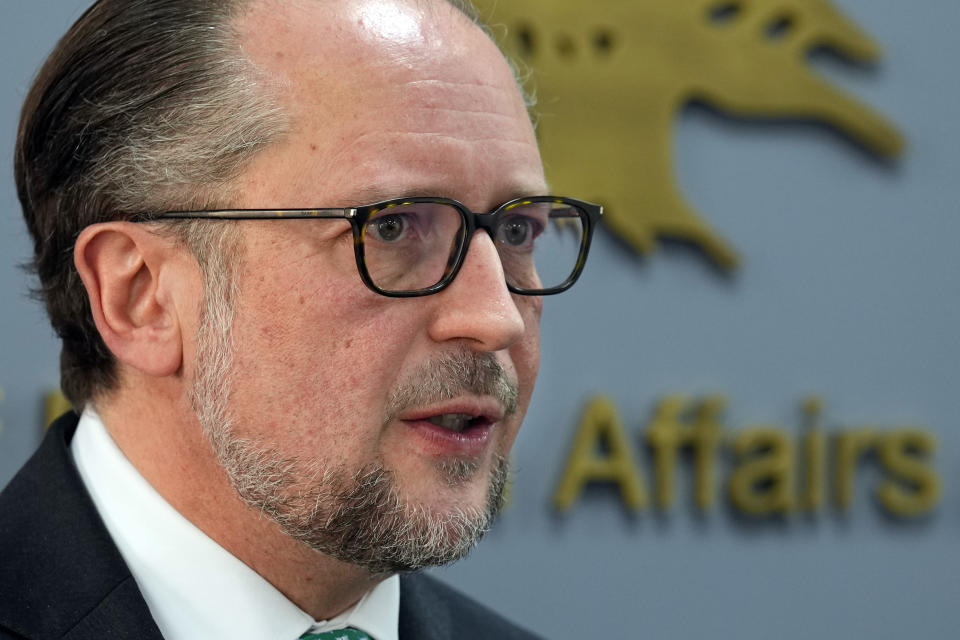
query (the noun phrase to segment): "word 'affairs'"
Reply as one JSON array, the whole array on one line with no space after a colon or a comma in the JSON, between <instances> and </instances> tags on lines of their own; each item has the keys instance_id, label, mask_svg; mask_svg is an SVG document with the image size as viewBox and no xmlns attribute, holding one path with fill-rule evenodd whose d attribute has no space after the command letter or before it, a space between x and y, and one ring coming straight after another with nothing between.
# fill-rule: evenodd
<instances>
[{"instance_id":1,"label":"word 'affairs'","mask_svg":"<svg viewBox=\"0 0 960 640\"><path fill-rule=\"evenodd\" d=\"M941 481L930 460L937 450L937 438L927 430L911 427L882 430L872 427L860 427L827 433L820 425L822 402L815 396L803 401L804 429L797 436L775 425L752 425L727 433L719 422L727 401L721 396L707 396L696 403L681 395L663 396L642 436L652 458L655 507L668 511L675 503L677 466L681 457L690 457L694 505L704 512L717 504L718 459L727 454L733 461L725 486L731 506L739 512L756 517L819 511L829 503L844 511L853 503L857 473L870 462L878 467L875 496L880 506L891 515L906 517L923 516L935 507L941 495ZM626 508L636 511L646 508L651 499L634 447L615 404L608 396L596 396L587 403L553 501L560 512L571 510L587 485L602 483L616 488Z\"/></svg>"}]
</instances>

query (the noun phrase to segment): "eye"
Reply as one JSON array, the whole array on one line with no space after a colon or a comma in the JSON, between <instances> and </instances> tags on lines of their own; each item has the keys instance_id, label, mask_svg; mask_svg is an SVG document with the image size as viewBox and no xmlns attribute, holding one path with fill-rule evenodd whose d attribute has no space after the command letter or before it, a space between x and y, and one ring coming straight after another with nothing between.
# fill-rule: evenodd
<instances>
[{"instance_id":1,"label":"eye","mask_svg":"<svg viewBox=\"0 0 960 640\"><path fill-rule=\"evenodd\" d=\"M403 237L408 227L408 222L403 214L388 214L376 218L368 223L367 228L367 234L372 235L374 239L385 242L395 242Z\"/></svg>"},{"instance_id":2,"label":"eye","mask_svg":"<svg viewBox=\"0 0 960 640\"><path fill-rule=\"evenodd\" d=\"M525 247L528 245L532 245L533 241L540 231L539 223L533 219L525 216L511 216L500 224L497 229L497 238L498 242L514 247Z\"/></svg>"}]
</instances>

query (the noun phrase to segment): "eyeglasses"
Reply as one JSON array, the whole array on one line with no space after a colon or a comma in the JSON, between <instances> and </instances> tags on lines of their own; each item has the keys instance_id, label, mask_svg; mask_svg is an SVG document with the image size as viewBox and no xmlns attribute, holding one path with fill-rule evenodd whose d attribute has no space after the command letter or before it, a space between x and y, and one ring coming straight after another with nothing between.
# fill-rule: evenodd
<instances>
[{"instance_id":1,"label":"eyeglasses","mask_svg":"<svg viewBox=\"0 0 960 640\"><path fill-rule=\"evenodd\" d=\"M437 197L398 198L352 208L294 209L271 210L251 209L193 211L174 211L145 216L144 222L162 219L347 219L352 225L356 263L363 282L376 293L391 297L410 297L427 295L441 291L453 281L462 266L475 231L482 228L489 234L498 252L509 291L523 295L548 295L563 292L574 284L584 267L594 229L602 215L602 206L571 198L550 196L518 197L487 213L475 213L456 200Z\"/></svg>"}]
</instances>

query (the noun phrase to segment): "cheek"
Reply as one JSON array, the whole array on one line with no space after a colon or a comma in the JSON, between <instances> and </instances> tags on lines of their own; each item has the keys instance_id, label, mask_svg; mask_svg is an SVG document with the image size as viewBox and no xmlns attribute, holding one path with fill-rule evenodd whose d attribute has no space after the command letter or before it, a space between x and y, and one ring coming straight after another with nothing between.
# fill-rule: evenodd
<instances>
[{"instance_id":1,"label":"cheek","mask_svg":"<svg viewBox=\"0 0 960 640\"><path fill-rule=\"evenodd\" d=\"M382 422L386 399L415 337L410 334L411 319L397 312L402 305L367 290L354 270L342 277L318 277L323 268L319 267L284 289L270 286L270 279L256 283L241 294L242 304L238 306L235 335L237 390L244 395L234 404L246 428L274 441L282 434L295 439L297 446L321 451L334 449L343 452L352 447L372 447Z\"/></svg>"},{"instance_id":2,"label":"cheek","mask_svg":"<svg viewBox=\"0 0 960 640\"><path fill-rule=\"evenodd\" d=\"M250 277L241 288L234 321L235 397L231 400L234 407L245 415L245 428L267 435L296 430L297 425L316 424L321 418L330 425L346 430L350 419L345 408L352 399L343 397L363 388L362 373L350 366L352 349L358 341L354 334L364 331L362 319L366 305L343 292L352 281L335 277L320 280L302 271L297 279L293 273L265 273L265 277ZM321 433L303 433L301 428L300 437L317 438Z\"/></svg>"}]
</instances>

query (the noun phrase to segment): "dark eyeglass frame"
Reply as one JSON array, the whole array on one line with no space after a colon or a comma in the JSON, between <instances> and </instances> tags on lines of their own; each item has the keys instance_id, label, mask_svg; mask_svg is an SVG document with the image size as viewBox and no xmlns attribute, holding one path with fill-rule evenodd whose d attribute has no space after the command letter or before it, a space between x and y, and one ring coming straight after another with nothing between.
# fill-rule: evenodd
<instances>
[{"instance_id":1,"label":"dark eyeglass frame","mask_svg":"<svg viewBox=\"0 0 960 640\"><path fill-rule=\"evenodd\" d=\"M401 298L429 295L445 289L455 278L463 264L475 231L483 228L496 244L495 230L502 216L518 206L542 202L568 205L583 213L580 218L584 227L578 256L573 270L567 279L559 285L544 289L525 289L506 283L511 292L521 295L552 295L569 289L580 276L587 258L594 228L598 225L602 215L602 206L574 198L545 195L516 198L502 204L488 213L475 213L457 200L440 197L415 197L390 199L367 205L343 208L289 209L236 209L181 211L170 211L137 217L136 222L149 222L174 219L264 220L277 219L345 219L350 222L353 233L355 258L360 276L366 286L380 295ZM367 224L374 215L388 208L418 203L433 203L451 206L459 212L463 225L457 239L458 246L451 256L451 262L441 280L430 287L407 291L383 290L373 282L368 272L364 251L364 235Z\"/></svg>"}]
</instances>

